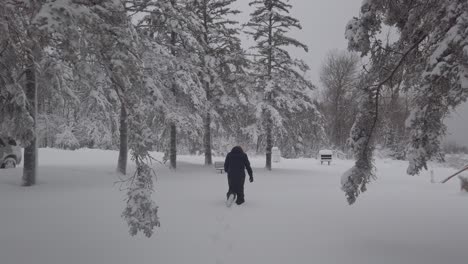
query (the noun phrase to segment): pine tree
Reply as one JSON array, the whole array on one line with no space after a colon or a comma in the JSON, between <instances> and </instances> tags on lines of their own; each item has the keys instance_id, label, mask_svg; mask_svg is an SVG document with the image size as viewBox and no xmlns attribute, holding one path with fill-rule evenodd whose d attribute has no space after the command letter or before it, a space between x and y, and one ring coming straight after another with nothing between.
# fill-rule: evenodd
<instances>
[{"instance_id":1,"label":"pine tree","mask_svg":"<svg viewBox=\"0 0 468 264\"><path fill-rule=\"evenodd\" d=\"M418 174L421 169L427 168L427 162L440 152L440 142L445 130L443 119L452 108L467 100L468 94L468 68L466 64L468 40L468 2L464 0L416 0L400 1L397 5L392 1L373 0L363 2L360 17L351 19L346 28L346 35L350 49L359 52L364 56L369 55L371 66L369 68L372 75L367 83L362 86L362 95L359 114L351 133L355 148L356 164L350 172L343 177L343 188L350 203L354 203L359 193L366 189L365 185L375 176L372 161L372 156L375 134L380 114L378 110L383 89L392 85L392 81L402 78L404 91L412 95L410 125L409 129L410 139L408 154L409 164L407 172L412 175ZM388 45L378 37L384 26L396 28L399 32L396 41Z\"/></svg>"},{"instance_id":2,"label":"pine tree","mask_svg":"<svg viewBox=\"0 0 468 264\"><path fill-rule=\"evenodd\" d=\"M121 174L126 175L127 171L128 149L128 115L126 107L124 104L121 104L120 122L119 133L120 131L119 149L119 153L117 169Z\"/></svg>"},{"instance_id":3,"label":"pine tree","mask_svg":"<svg viewBox=\"0 0 468 264\"><path fill-rule=\"evenodd\" d=\"M203 28L200 38L200 42L204 44L204 48L199 51L201 59L203 76L202 79L205 90L207 102L204 115L204 138L203 142L205 153L205 165L212 165L212 122L213 116L219 115L219 108L223 105L223 101L219 100L226 94L226 80L234 75L233 73L245 64L244 52L241 48L241 43L239 37L238 23L230 18L240 12L238 10L234 10L229 6L236 0L192 0L192 6Z\"/></svg>"},{"instance_id":4,"label":"pine tree","mask_svg":"<svg viewBox=\"0 0 468 264\"><path fill-rule=\"evenodd\" d=\"M106 91L113 90L119 103L125 108L125 112L122 116L128 122L128 144L131 151L131 156L136 164L136 172L126 181L129 185L127 189L127 203L122 215L129 225L131 234L135 235L140 231L150 237L153 233L155 227L159 225L158 208L150 196L154 189L153 180L154 173L148 164L151 159L149 153L155 140L154 136L149 126L148 115L156 102L160 99L153 79L144 77L145 66L142 59L142 54L145 48L128 15L127 3L119 1L107 0L96 3L90 3L86 2L67 5L53 1L47 2L47 8L42 9L42 14L38 21L45 20L42 28L65 43L67 59L74 63L80 56L80 50L87 50L98 63L102 70L103 76L107 84ZM47 21L52 17L56 22Z\"/></svg>"},{"instance_id":5,"label":"pine tree","mask_svg":"<svg viewBox=\"0 0 468 264\"><path fill-rule=\"evenodd\" d=\"M262 101L258 105L257 115L260 119L260 126L265 131L266 137L266 168L271 171L271 152L273 145L273 134L274 130L284 129L283 118L285 118L285 113L303 111L306 109L313 109L314 105L309 99L310 92L314 87L304 76L304 72L308 70L308 66L303 62L292 58L285 47L293 46L308 51L307 46L299 41L285 35L292 29L301 29L302 27L297 19L289 16L289 11L292 7L287 1L281 0L257 0L249 3L255 8L247 25L250 29L247 33L251 35L256 42L255 50L257 51L255 63L257 72L259 72L257 86ZM291 100L295 100L294 104Z\"/></svg>"},{"instance_id":6,"label":"pine tree","mask_svg":"<svg viewBox=\"0 0 468 264\"><path fill-rule=\"evenodd\" d=\"M233 145L240 145L248 149L255 149L254 142L257 137L256 122L256 105L257 99L254 90L255 78L249 73L251 69L249 64L244 67L240 67L233 71L229 71L229 74L223 74L220 76L224 87L225 94L216 99L216 103L213 107L218 115L214 123L213 131L215 135L213 138L213 148L225 154L231 150Z\"/></svg>"},{"instance_id":7,"label":"pine tree","mask_svg":"<svg viewBox=\"0 0 468 264\"><path fill-rule=\"evenodd\" d=\"M37 167L37 86L37 80L36 63L39 62L45 45L42 32L39 31L35 22L36 17L41 8L43 3L38 1L9 0L4 2L0 8L0 13L2 16L0 19L0 30L2 34L0 42L2 44L0 53L1 57L0 66L0 70L1 74L0 81L5 90L0 92L1 117L0 120L2 131L13 138L18 139L25 147L24 155L23 186L29 186L34 185L36 181ZM19 99L22 101L14 101L11 99Z\"/></svg>"},{"instance_id":8,"label":"pine tree","mask_svg":"<svg viewBox=\"0 0 468 264\"><path fill-rule=\"evenodd\" d=\"M132 158L136 163L137 167L136 173L129 179L128 196L126 207L122 215L127 220L132 236L141 231L150 237L159 223L157 214L158 208L151 198L153 187L153 172L148 164L151 158L148 153L155 139L151 130L148 126L148 115L155 101L160 102L154 80L143 76L144 65L141 58L144 48L128 16L128 5L131 1L104 0L100 1L49 0L41 1L19 0L5 0L0 7L0 53L1 57L0 64L0 128L9 136L20 140L22 144L30 146L25 149L24 185L34 184L35 180L37 154L36 143L37 82L42 78L36 69L37 65L45 65L46 51L57 50L56 54L67 66L79 64L81 59L93 59L99 69L95 75L96 79L102 78L107 85L103 89L105 95L110 95L112 89L117 99L126 111L122 111L122 119L129 121L129 142ZM91 67L77 67L71 70L73 77L83 77ZM68 124L63 126L62 141L73 139L73 133ZM99 84L90 91L77 89L76 94L89 92L99 94ZM133 7L139 7L146 2L134 1ZM66 116L78 113L75 108L69 111ZM99 95L92 97L98 101L106 96ZM83 50L90 51L84 55ZM111 107L103 108L115 110ZM66 96L57 96L62 99Z\"/></svg>"},{"instance_id":9,"label":"pine tree","mask_svg":"<svg viewBox=\"0 0 468 264\"><path fill-rule=\"evenodd\" d=\"M154 141L153 136L147 122L148 109L152 107L152 94L156 87L146 80L143 73L144 66L141 61L141 52L143 48L137 34L125 12L124 4L114 6L108 6L110 19L100 16L97 22L106 23L113 29L112 34L101 34L98 38L98 50L103 64L121 103L125 108L124 114L128 116L128 127L130 128L128 141L132 152L132 158L137 164L136 172L129 181L127 205L122 215L126 220L130 228L130 234L136 235L139 230L149 237L153 234L154 227L159 226L158 208L151 198L151 194L153 190L153 173L148 164L151 158L149 154ZM105 30L98 27L97 33Z\"/></svg>"},{"instance_id":10,"label":"pine tree","mask_svg":"<svg viewBox=\"0 0 468 264\"><path fill-rule=\"evenodd\" d=\"M25 77L26 98L28 101L29 109L29 113L31 117L34 121L33 125L32 130L34 136L29 140L29 144L24 148L24 159L23 182L23 186L30 186L35 185L36 181L37 167L37 155L38 151L37 144L37 104L37 92L36 73L35 60L31 59L26 67L25 72ZM33 56L32 54L29 56Z\"/></svg>"},{"instance_id":11,"label":"pine tree","mask_svg":"<svg viewBox=\"0 0 468 264\"><path fill-rule=\"evenodd\" d=\"M181 137L189 131L198 130L194 127L187 126L188 122L194 124L198 118L197 113L200 107L199 102L204 100L205 96L203 95L198 73L197 65L200 59L192 55L203 48L197 37L202 31L202 27L192 9L191 10L187 0L160 0L158 1L148 1L152 4L148 15L141 20L138 27L141 32L146 35L149 41L153 41L167 49L166 59L167 75L166 80L162 82L163 87L167 90L166 99L171 101L170 107L163 110L166 117L165 123L167 123L169 132L164 134L169 134L169 146L166 152L170 161L170 166L175 169L177 165L177 140L177 131L178 129ZM185 122L187 118L193 121ZM161 72L161 69L154 70ZM150 65L155 63L149 62Z\"/></svg>"}]
</instances>

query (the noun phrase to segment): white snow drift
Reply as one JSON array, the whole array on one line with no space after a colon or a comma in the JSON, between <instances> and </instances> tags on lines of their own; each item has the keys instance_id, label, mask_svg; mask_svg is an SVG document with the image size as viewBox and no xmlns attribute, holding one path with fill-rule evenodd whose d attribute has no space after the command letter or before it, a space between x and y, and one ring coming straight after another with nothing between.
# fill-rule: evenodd
<instances>
[{"instance_id":1,"label":"white snow drift","mask_svg":"<svg viewBox=\"0 0 468 264\"><path fill-rule=\"evenodd\" d=\"M315 263L357 263L361 264L402 263L416 264L465 263L468 259L467 244L468 196L460 192L457 179L445 184L430 184L429 172L413 178L405 174L406 163L387 160L377 160L378 179L366 193L362 195L355 205L349 206L340 187L340 176L352 166L352 162L338 160L331 165L321 166L319 161L314 159L282 160L271 173L263 169L264 157L251 157L254 169L255 183L246 183L246 201L244 205L226 208L224 201L227 186L225 174L219 174L211 167L202 167L203 157L181 156L181 163L176 173L157 164L158 181L155 198L160 207L161 226L152 238L129 236L127 227L120 215L124 206L125 193L119 190L118 177L114 174L117 152L94 150L65 151L49 149L40 149L39 185L31 187L20 187L21 168L0 171L0 264L95 264L160 263L167 264L250 263L254 264ZM435 167L436 181L451 173L452 169Z\"/></svg>"}]
</instances>

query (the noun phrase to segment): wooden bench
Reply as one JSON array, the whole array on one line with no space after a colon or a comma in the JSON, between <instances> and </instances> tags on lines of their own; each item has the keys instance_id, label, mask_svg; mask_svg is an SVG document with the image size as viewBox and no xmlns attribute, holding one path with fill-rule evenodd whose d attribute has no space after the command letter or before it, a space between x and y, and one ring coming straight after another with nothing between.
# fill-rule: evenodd
<instances>
[{"instance_id":1,"label":"wooden bench","mask_svg":"<svg viewBox=\"0 0 468 264\"><path fill-rule=\"evenodd\" d=\"M319 152L320 160L321 164L326 163L328 163L329 166L332 161L333 153L333 151L329 150L320 150Z\"/></svg>"},{"instance_id":2,"label":"wooden bench","mask_svg":"<svg viewBox=\"0 0 468 264\"><path fill-rule=\"evenodd\" d=\"M219 171L222 174L224 171L224 162L214 162L214 164L215 170Z\"/></svg>"},{"instance_id":3,"label":"wooden bench","mask_svg":"<svg viewBox=\"0 0 468 264\"><path fill-rule=\"evenodd\" d=\"M332 160L332 155L321 155L321 164L328 162L328 164L329 166Z\"/></svg>"}]
</instances>

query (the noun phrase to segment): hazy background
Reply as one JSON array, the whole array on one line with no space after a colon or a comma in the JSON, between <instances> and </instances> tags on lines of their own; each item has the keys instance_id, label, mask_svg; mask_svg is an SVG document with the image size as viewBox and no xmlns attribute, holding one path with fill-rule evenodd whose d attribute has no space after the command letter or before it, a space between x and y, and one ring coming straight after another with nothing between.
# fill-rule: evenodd
<instances>
[{"instance_id":1,"label":"hazy background","mask_svg":"<svg viewBox=\"0 0 468 264\"><path fill-rule=\"evenodd\" d=\"M299 31L294 31L290 35L308 45L309 49L308 53L295 49L291 49L291 53L296 57L301 58L308 63L311 69L309 75L310 78L316 86L320 87L318 74L322 63L328 51L335 49L347 49L347 43L344 37L344 30L347 23L353 16L358 16L360 7L362 0L289 0L293 8L290 14L294 17L298 18L301 22L303 30ZM460 144L468 146L468 102L456 109L456 110L446 121L448 128L447 140L456 142ZM238 19L243 23L247 22L252 9L248 6L249 0L238 0L235 4L236 8L243 12ZM245 43L249 46L253 44L252 40L246 39Z\"/></svg>"}]
</instances>

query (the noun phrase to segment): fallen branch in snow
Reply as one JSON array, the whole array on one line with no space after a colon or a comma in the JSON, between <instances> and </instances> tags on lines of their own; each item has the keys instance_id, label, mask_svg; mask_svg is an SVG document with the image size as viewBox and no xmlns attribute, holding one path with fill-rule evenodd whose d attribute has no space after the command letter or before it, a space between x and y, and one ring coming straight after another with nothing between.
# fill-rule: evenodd
<instances>
[{"instance_id":1,"label":"fallen branch in snow","mask_svg":"<svg viewBox=\"0 0 468 264\"><path fill-rule=\"evenodd\" d=\"M465 166L465 167L454 174L448 177L440 183L445 183L454 177L463 172L467 170L468 170L468 165Z\"/></svg>"}]
</instances>

